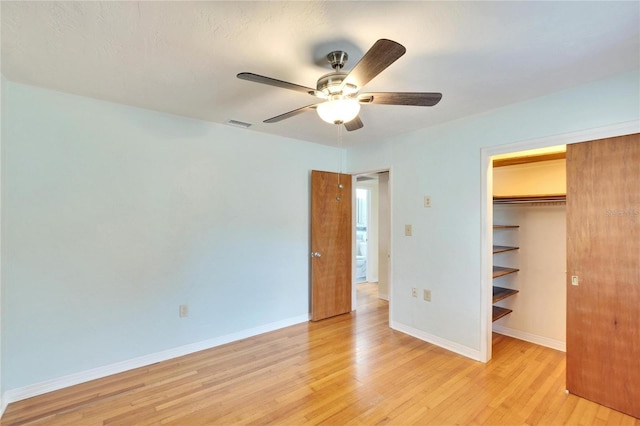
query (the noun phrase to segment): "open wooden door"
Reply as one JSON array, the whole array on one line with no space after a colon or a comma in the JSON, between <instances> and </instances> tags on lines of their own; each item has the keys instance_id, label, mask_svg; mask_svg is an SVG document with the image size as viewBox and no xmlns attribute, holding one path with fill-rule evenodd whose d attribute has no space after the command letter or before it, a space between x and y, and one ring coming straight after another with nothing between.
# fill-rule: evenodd
<instances>
[{"instance_id":1,"label":"open wooden door","mask_svg":"<svg viewBox=\"0 0 640 426\"><path fill-rule=\"evenodd\" d=\"M567 145L567 389L572 393L635 417L640 417L640 281L640 134Z\"/></svg>"},{"instance_id":2,"label":"open wooden door","mask_svg":"<svg viewBox=\"0 0 640 426\"><path fill-rule=\"evenodd\" d=\"M316 321L346 313L351 312L352 276L352 245L351 241L352 229L352 182L351 175L317 171L313 170L312 174L311 227L311 320Z\"/></svg>"}]
</instances>

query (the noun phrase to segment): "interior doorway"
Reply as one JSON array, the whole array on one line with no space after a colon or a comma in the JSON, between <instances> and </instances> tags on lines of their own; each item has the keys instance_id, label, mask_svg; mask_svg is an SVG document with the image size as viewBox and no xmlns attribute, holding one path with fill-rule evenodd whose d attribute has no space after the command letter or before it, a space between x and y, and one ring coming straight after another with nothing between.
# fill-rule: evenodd
<instances>
[{"instance_id":1,"label":"interior doorway","mask_svg":"<svg viewBox=\"0 0 640 426\"><path fill-rule=\"evenodd\" d=\"M353 262L354 268L354 293L358 284L366 284L370 289L373 284L377 293L377 297L389 301L389 279L390 246L390 220L389 171L379 171L356 175L355 189L354 252Z\"/></svg>"}]
</instances>

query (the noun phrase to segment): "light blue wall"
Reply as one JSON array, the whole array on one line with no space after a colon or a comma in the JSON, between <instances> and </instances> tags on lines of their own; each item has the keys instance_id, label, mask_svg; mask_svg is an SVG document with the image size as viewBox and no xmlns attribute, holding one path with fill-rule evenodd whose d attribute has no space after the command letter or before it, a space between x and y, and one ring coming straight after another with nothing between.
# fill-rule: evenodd
<instances>
[{"instance_id":1,"label":"light blue wall","mask_svg":"<svg viewBox=\"0 0 640 426\"><path fill-rule=\"evenodd\" d=\"M311 169L334 170L344 156L344 150L89 99L6 82L3 88L2 145L3 296L2 301L2 379L4 391L271 323L307 315L309 304L309 174ZM189 304L189 318L178 318L178 305Z\"/></svg>"},{"instance_id":2,"label":"light blue wall","mask_svg":"<svg viewBox=\"0 0 640 426\"><path fill-rule=\"evenodd\" d=\"M629 73L558 93L405 135L372 145L349 149L347 155L348 171L370 170L391 167L392 221L392 321L446 341L477 351L481 349L480 291L481 287L481 200L484 195L481 190L481 148L500 145L601 127L640 119L640 74ZM411 296L411 287L432 289L432 302L427 303ZM431 195L433 207L427 210L423 207L423 195ZM413 237L404 237L404 224L413 224Z\"/></svg>"},{"instance_id":3,"label":"light blue wall","mask_svg":"<svg viewBox=\"0 0 640 426\"><path fill-rule=\"evenodd\" d=\"M2 120L0 120L0 417L3 413L5 407L3 397L2 370L2 357L3 347L2 343L4 334L3 329L4 326L2 304L2 296L4 292L4 283L2 267L2 230L3 226L2 213L2 198L3 198L1 190L2 186L2 181L3 169L2 165L3 161L2 150L2 142L4 134L2 130ZM0 94L2 94L5 89L5 84L6 80L2 74L0 74ZM0 97L0 117L2 117L2 113L4 109L5 97Z\"/></svg>"},{"instance_id":4,"label":"light blue wall","mask_svg":"<svg viewBox=\"0 0 640 426\"><path fill-rule=\"evenodd\" d=\"M3 87L2 134L2 387L4 391L306 314L308 310L309 169L334 170L343 154L341 150L5 82ZM628 74L396 138L347 150L348 169L356 172L392 167L393 255L392 321L478 351L480 344L480 284L481 222L480 148L636 120L640 117L639 74ZM411 298L411 287L432 289L432 303ZM189 303L190 317L178 319L178 304ZM422 195L432 195L433 208L423 209ZM402 236L406 223L413 224L413 237Z\"/></svg>"}]
</instances>

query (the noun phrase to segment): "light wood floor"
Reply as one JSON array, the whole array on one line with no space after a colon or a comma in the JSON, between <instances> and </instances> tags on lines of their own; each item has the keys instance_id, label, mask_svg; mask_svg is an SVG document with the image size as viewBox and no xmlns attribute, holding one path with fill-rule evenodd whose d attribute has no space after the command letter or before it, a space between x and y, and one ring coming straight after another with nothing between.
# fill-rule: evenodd
<instances>
[{"instance_id":1,"label":"light wood floor","mask_svg":"<svg viewBox=\"0 0 640 426\"><path fill-rule=\"evenodd\" d=\"M316 323L305 323L215 348L11 404L2 419L2 425L33 424L41 425L224 424L267 424L290 425L317 424L344 425L352 424L437 425L455 424L528 425L640 425L638 420L564 392L564 353L495 334L492 361L484 365L387 328L388 305L375 297L375 284L361 284L358 294L357 312Z\"/></svg>"}]
</instances>

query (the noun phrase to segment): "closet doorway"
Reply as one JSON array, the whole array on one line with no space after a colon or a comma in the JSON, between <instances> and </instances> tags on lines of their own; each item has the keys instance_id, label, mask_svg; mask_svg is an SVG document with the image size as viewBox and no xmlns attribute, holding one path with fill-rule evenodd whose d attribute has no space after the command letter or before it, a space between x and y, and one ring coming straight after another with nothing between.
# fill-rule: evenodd
<instances>
[{"instance_id":1,"label":"closet doorway","mask_svg":"<svg viewBox=\"0 0 640 426\"><path fill-rule=\"evenodd\" d=\"M566 145L544 148L492 156L493 178L491 213L493 217L492 272L492 331L498 333L566 352L566 161Z\"/></svg>"},{"instance_id":2,"label":"closet doorway","mask_svg":"<svg viewBox=\"0 0 640 426\"><path fill-rule=\"evenodd\" d=\"M565 322L566 300L566 195L566 162L565 145L580 142L590 137L597 138L594 130L593 136L582 133L560 135L506 145L481 148L482 172L481 182L483 197L481 203L482 241L481 286L480 361L487 362L492 358L492 339L494 330L517 338L564 351L566 346L566 326ZM543 291L535 291L536 287L546 288L551 285L547 278L542 285L528 284L536 281L535 272L551 275L553 292L545 296ZM597 133L606 135L625 130L614 127L599 129ZM548 253L555 253L556 259L545 262ZM494 204L494 194L505 202ZM553 313L549 318L543 314L546 310ZM500 288L508 290L494 297L494 292L502 292ZM526 170L517 172L519 163ZM533 200L531 195L544 195Z\"/></svg>"}]
</instances>

